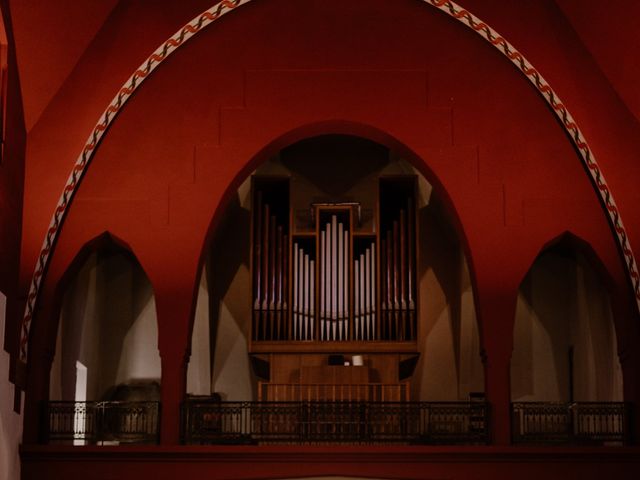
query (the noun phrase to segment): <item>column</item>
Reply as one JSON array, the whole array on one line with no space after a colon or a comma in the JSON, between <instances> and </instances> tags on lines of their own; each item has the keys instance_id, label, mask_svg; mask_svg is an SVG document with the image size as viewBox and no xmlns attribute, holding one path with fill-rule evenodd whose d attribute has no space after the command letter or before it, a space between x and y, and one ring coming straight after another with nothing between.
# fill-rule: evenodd
<instances>
[{"instance_id":1,"label":"column","mask_svg":"<svg viewBox=\"0 0 640 480\"><path fill-rule=\"evenodd\" d=\"M174 445L180 443L180 432L181 406L186 390L186 376L188 357L185 352L177 351L169 351L164 348L161 354L162 375L161 396L160 443L164 445Z\"/></svg>"},{"instance_id":2,"label":"column","mask_svg":"<svg viewBox=\"0 0 640 480\"><path fill-rule=\"evenodd\" d=\"M162 369L161 378L161 407L160 430L160 443L164 445L175 445L180 443L181 417L180 409L186 390L187 368L190 351L189 333L193 315L193 309L192 292L184 293L172 291L163 291L159 289L156 292L156 306L158 319L159 339L159 348Z\"/></svg>"},{"instance_id":3,"label":"column","mask_svg":"<svg viewBox=\"0 0 640 480\"><path fill-rule=\"evenodd\" d=\"M640 407L640 352L637 347L640 342L640 317L637 312L633 295L628 295L628 285L620 283L616 287L611 298L611 304L613 313L618 353L623 379L623 400L629 404L631 409L627 435L625 441L635 445L640 444L640 414L638 414Z\"/></svg>"},{"instance_id":4,"label":"column","mask_svg":"<svg viewBox=\"0 0 640 480\"><path fill-rule=\"evenodd\" d=\"M44 437L45 433L42 427L42 402L49 400L50 371L55 354L55 345L59 313L59 309L55 308L53 302L49 296L43 295L41 302L42 307L38 311L32 321L31 336L29 345L24 408L24 419L23 444L43 443L46 439Z\"/></svg>"},{"instance_id":5,"label":"column","mask_svg":"<svg viewBox=\"0 0 640 480\"><path fill-rule=\"evenodd\" d=\"M640 434L640 416L637 412L640 407L640 354L635 350L628 349L621 353L619 357L623 375L624 401L629 403L631 410L630 415L630 424L626 425L628 429L625 441L631 444L636 445L640 444L639 440Z\"/></svg>"},{"instance_id":6,"label":"column","mask_svg":"<svg viewBox=\"0 0 640 480\"><path fill-rule=\"evenodd\" d=\"M510 364L513 347L513 330L517 293L513 292L510 296L506 294L495 296L484 297L480 296L478 314L481 325L483 358L485 370L485 397L490 404L490 427L491 443L498 445L509 445L511 440L510 383Z\"/></svg>"}]
</instances>

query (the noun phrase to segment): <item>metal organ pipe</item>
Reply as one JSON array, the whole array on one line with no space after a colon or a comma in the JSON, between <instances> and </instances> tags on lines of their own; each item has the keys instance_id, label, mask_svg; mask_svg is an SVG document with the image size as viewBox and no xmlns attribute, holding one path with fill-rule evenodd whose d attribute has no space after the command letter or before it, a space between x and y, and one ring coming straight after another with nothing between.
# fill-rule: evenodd
<instances>
[{"instance_id":1,"label":"metal organ pipe","mask_svg":"<svg viewBox=\"0 0 640 480\"><path fill-rule=\"evenodd\" d=\"M275 216L271 216L270 221L269 254L269 275L270 281L269 290L268 307L267 338L273 339L274 335L274 331L276 300L277 269L276 258L276 220Z\"/></svg>"},{"instance_id":2,"label":"metal organ pipe","mask_svg":"<svg viewBox=\"0 0 640 480\"><path fill-rule=\"evenodd\" d=\"M415 236L413 219L415 218L414 207L412 199L408 199L408 206L407 237L408 241L407 249L408 265L408 285L407 289L408 297L409 323L410 335L411 339L416 339L416 307L413 294L414 284L414 274Z\"/></svg>"},{"instance_id":3,"label":"metal organ pipe","mask_svg":"<svg viewBox=\"0 0 640 480\"><path fill-rule=\"evenodd\" d=\"M369 256L370 287L371 296L370 294L371 301L370 304L371 315L369 333L369 341L377 338L376 334L378 319L376 309L377 302L376 293L376 277L375 279L376 265L375 244L372 242L370 249L366 251Z\"/></svg>"},{"instance_id":4,"label":"metal organ pipe","mask_svg":"<svg viewBox=\"0 0 640 480\"><path fill-rule=\"evenodd\" d=\"M299 242L294 242L293 249L293 286L292 297L293 301L292 316L292 333L291 338L294 340L315 340L315 262L309 253L305 252L303 247Z\"/></svg>"},{"instance_id":5,"label":"metal organ pipe","mask_svg":"<svg viewBox=\"0 0 640 480\"><path fill-rule=\"evenodd\" d=\"M287 275L288 237L285 233L283 226L278 224L277 216L272 213L269 204L263 203L262 194L258 192L256 200L257 207L254 228L254 265L255 271L253 289L253 338L257 340L275 340L282 339L285 335L287 312L286 294L287 290Z\"/></svg>"},{"instance_id":6,"label":"metal organ pipe","mask_svg":"<svg viewBox=\"0 0 640 480\"><path fill-rule=\"evenodd\" d=\"M360 269L360 264L359 259L355 259L354 262L354 336L356 340L361 340L361 330L360 321L361 321L360 314L360 277L359 273Z\"/></svg>"},{"instance_id":7,"label":"metal organ pipe","mask_svg":"<svg viewBox=\"0 0 640 480\"><path fill-rule=\"evenodd\" d=\"M371 315L371 293L370 270L370 250L366 248L364 255L360 257L364 259L364 285L365 307L365 314L364 331L365 339L369 339L369 335Z\"/></svg>"},{"instance_id":8,"label":"metal organ pipe","mask_svg":"<svg viewBox=\"0 0 640 480\"><path fill-rule=\"evenodd\" d=\"M334 215L331 220L330 229L331 246L330 255L331 286L331 321L332 319L331 328L331 341L336 339L337 304L337 273L336 269L337 263L337 248L336 241L337 219Z\"/></svg>"},{"instance_id":9,"label":"metal organ pipe","mask_svg":"<svg viewBox=\"0 0 640 480\"><path fill-rule=\"evenodd\" d=\"M276 239L277 237L276 270L276 278L275 311L275 325L273 331L272 338L276 340L280 338L282 306L282 280L283 274L282 270L283 244L283 238L282 227L278 225Z\"/></svg>"},{"instance_id":10,"label":"metal organ pipe","mask_svg":"<svg viewBox=\"0 0 640 480\"><path fill-rule=\"evenodd\" d=\"M315 268L315 260L309 260L309 270L308 268L309 276L309 322L308 339L313 341L316 337L315 330L315 280L316 275ZM307 255L307 259L309 258Z\"/></svg>"},{"instance_id":11,"label":"metal organ pipe","mask_svg":"<svg viewBox=\"0 0 640 480\"><path fill-rule=\"evenodd\" d=\"M385 274L386 280L386 306L387 340L390 340L394 338L394 327L391 313L393 309L392 299L393 293L392 274L393 252L391 231L389 229L386 236L386 270Z\"/></svg>"},{"instance_id":12,"label":"metal organ pipe","mask_svg":"<svg viewBox=\"0 0 640 480\"><path fill-rule=\"evenodd\" d=\"M327 293L326 284L326 269L324 268L326 245L326 231L320 231L320 256L321 260L320 267L320 292L319 299L320 303L319 307L320 313L320 340L325 340L326 314L326 291Z\"/></svg>"},{"instance_id":13,"label":"metal organ pipe","mask_svg":"<svg viewBox=\"0 0 640 480\"><path fill-rule=\"evenodd\" d=\"M280 338L284 339L288 338L288 327L284 326L288 324L288 306L287 302L288 288L288 280L289 276L288 271L288 236L283 234L283 248L282 271L282 321L283 325Z\"/></svg>"},{"instance_id":14,"label":"metal organ pipe","mask_svg":"<svg viewBox=\"0 0 640 480\"><path fill-rule=\"evenodd\" d=\"M372 340L376 339L377 322L376 307L376 292L375 271L376 267L375 260L375 243L372 241L370 245L354 259L354 323L355 327L354 340Z\"/></svg>"},{"instance_id":15,"label":"metal organ pipe","mask_svg":"<svg viewBox=\"0 0 640 480\"><path fill-rule=\"evenodd\" d=\"M343 233L343 243L344 247L343 262L343 293L344 299L343 312L344 334L344 340L348 340L351 334L349 330L350 295L349 294L349 268L350 250L349 248L350 244L349 233L346 229Z\"/></svg>"},{"instance_id":16,"label":"metal organ pipe","mask_svg":"<svg viewBox=\"0 0 640 480\"><path fill-rule=\"evenodd\" d=\"M299 257L298 252L299 248L297 243L294 243L293 250L293 282L292 305L292 335L293 339L298 339L299 310L299 272L298 274L299 263L298 259Z\"/></svg>"},{"instance_id":17,"label":"metal organ pipe","mask_svg":"<svg viewBox=\"0 0 640 480\"><path fill-rule=\"evenodd\" d=\"M307 254L302 253L303 257L302 261L303 269L303 290L304 294L303 301L303 317L304 321L303 326L303 340L308 340L310 336L309 334L310 320L309 299L310 295L309 286L309 258Z\"/></svg>"},{"instance_id":18,"label":"metal organ pipe","mask_svg":"<svg viewBox=\"0 0 640 480\"><path fill-rule=\"evenodd\" d=\"M254 242L255 254L254 258L255 274L254 273L255 280L253 310L253 338L258 339L261 316L261 312L260 312L262 292L261 279L262 275L261 270L262 229L261 225L262 213L262 196L260 192L258 192L256 202L257 203L256 216L254 230Z\"/></svg>"},{"instance_id":19,"label":"metal organ pipe","mask_svg":"<svg viewBox=\"0 0 640 480\"><path fill-rule=\"evenodd\" d=\"M365 325L366 307L366 298L365 287L366 283L365 276L365 256L362 254L360 254L359 259L359 269L358 274L359 280L359 284L360 314L359 318L360 330L360 339L363 340L365 339L364 330Z\"/></svg>"},{"instance_id":20,"label":"metal organ pipe","mask_svg":"<svg viewBox=\"0 0 640 480\"><path fill-rule=\"evenodd\" d=\"M383 338L387 340L415 340L416 334L415 271L415 245L414 208L412 199L408 199L406 209L399 209L396 219L389 224L382 241L382 249L380 257L380 263L383 276L380 289L383 296L382 303L382 312Z\"/></svg>"},{"instance_id":21,"label":"metal organ pipe","mask_svg":"<svg viewBox=\"0 0 640 480\"><path fill-rule=\"evenodd\" d=\"M332 215L327 223L323 224L320 234L320 252L319 273L320 288L319 300L320 323L319 325L320 339L326 341L344 341L350 338L349 324L350 318L350 264L351 260L350 251L350 239L348 226L338 219L338 215Z\"/></svg>"}]
</instances>

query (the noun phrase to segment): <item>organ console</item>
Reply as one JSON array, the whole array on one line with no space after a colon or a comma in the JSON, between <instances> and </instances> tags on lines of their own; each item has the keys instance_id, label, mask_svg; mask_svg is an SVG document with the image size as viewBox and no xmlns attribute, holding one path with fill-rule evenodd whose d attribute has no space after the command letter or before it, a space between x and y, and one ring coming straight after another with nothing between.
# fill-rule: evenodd
<instances>
[{"instance_id":1,"label":"organ console","mask_svg":"<svg viewBox=\"0 0 640 480\"><path fill-rule=\"evenodd\" d=\"M369 392L379 382L381 391L406 391L399 373L399 363L417 353L416 234L416 178L412 176L392 176L379 178L375 219L365 231L360 225L361 207L358 202L334 203L312 203L306 224L296 222L295 208L291 204L290 179L286 177L254 177L252 181L252 251L251 258L253 311L250 345L250 352L271 363L271 381L260 388L267 392L291 392L292 398L315 390L309 386L287 387L283 385L300 385L299 372L311 367L323 369L329 365L324 359L331 353L370 352L363 371L372 372L365 383L348 386L348 392ZM280 384L274 378L273 363L279 363ZM346 391L344 384L339 391Z\"/></svg>"}]
</instances>

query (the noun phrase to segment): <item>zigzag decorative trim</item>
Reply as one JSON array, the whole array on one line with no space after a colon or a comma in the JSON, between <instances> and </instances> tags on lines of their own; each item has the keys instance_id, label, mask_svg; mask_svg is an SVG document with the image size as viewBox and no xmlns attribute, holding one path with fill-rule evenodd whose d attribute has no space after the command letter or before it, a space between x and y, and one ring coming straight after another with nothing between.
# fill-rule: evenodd
<instances>
[{"instance_id":1,"label":"zigzag decorative trim","mask_svg":"<svg viewBox=\"0 0 640 480\"><path fill-rule=\"evenodd\" d=\"M72 200L88 167L100 140L119 112L135 91L164 60L204 28L229 12L254 0L223 0L193 19L167 40L133 73L101 116L88 139L71 172L55 210L44 240L32 278L21 328L19 361L26 364L28 356L28 346L30 327L41 286L51 253ZM501 52L526 76L552 108L580 153L581 158L604 205L626 264L629 277L635 292L637 303L640 310L640 278L635 258L619 213L610 190L593 155L583 135L565 106L537 70L505 39L480 19L450 0L419 0L440 10L470 28Z\"/></svg>"}]
</instances>

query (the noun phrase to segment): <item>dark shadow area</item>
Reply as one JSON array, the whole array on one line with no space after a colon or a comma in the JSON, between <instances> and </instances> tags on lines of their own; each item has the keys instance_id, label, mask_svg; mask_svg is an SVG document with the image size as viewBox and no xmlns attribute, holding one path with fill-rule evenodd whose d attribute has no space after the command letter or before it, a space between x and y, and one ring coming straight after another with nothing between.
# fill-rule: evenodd
<instances>
[{"instance_id":1,"label":"dark shadow area","mask_svg":"<svg viewBox=\"0 0 640 480\"><path fill-rule=\"evenodd\" d=\"M283 149L281 153L281 163L294 174L302 176L314 185L318 189L329 194L331 201L340 201L351 200L343 196L351 189L364 177L379 171L388 163L389 151L386 147L363 138L345 135L324 135L303 140Z\"/></svg>"},{"instance_id":2,"label":"dark shadow area","mask_svg":"<svg viewBox=\"0 0 640 480\"><path fill-rule=\"evenodd\" d=\"M518 399L527 396L538 401L610 401L616 394L616 363L615 332L610 294L611 278L590 245L567 231L546 245L536 258L520 286L520 298L514 333L514 353L512 363L512 398ZM541 357L541 352L548 352L550 359ZM539 368L551 368L547 373Z\"/></svg>"},{"instance_id":3,"label":"dark shadow area","mask_svg":"<svg viewBox=\"0 0 640 480\"><path fill-rule=\"evenodd\" d=\"M217 334L220 321L222 303L240 267L245 266L248 270L250 261L250 213L242 207L240 197L236 194L231 200L223 214L218 227L213 237L210 248L206 271L209 293L210 371L214 373L215 348L217 340ZM250 333L250 322L240 322L244 314L250 315L250 311L245 312L235 312L234 317L238 326L248 339ZM247 302L250 297L247 293Z\"/></svg>"},{"instance_id":4,"label":"dark shadow area","mask_svg":"<svg viewBox=\"0 0 640 480\"><path fill-rule=\"evenodd\" d=\"M422 278L427 271L431 268L446 297L446 304L450 314L456 364L456 371L459 372L461 319L461 276L462 266L461 247L455 229L448 220L441 201L433 194L428 205L418 211L420 252L418 270L418 278ZM424 336L428 336L434 324L422 326L427 328ZM439 313L432 317L439 318Z\"/></svg>"}]
</instances>

